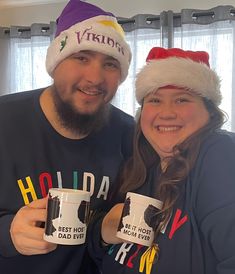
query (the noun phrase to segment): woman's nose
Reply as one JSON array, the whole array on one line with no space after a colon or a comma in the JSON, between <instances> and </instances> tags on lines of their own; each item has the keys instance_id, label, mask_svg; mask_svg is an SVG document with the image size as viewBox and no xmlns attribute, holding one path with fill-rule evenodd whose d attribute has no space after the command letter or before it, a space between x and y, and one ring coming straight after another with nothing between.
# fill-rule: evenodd
<instances>
[{"instance_id":1,"label":"woman's nose","mask_svg":"<svg viewBox=\"0 0 235 274\"><path fill-rule=\"evenodd\" d=\"M175 119L177 117L177 113L174 107L171 103L167 103L162 105L160 110L159 113L159 117L163 119Z\"/></svg>"}]
</instances>

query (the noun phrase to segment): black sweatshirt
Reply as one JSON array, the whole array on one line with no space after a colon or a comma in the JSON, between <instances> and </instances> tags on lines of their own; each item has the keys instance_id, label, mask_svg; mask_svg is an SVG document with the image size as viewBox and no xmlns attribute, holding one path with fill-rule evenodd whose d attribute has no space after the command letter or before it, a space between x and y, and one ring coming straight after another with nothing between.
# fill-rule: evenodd
<instances>
[{"instance_id":1,"label":"black sweatshirt","mask_svg":"<svg viewBox=\"0 0 235 274\"><path fill-rule=\"evenodd\" d=\"M17 253L10 238L9 230L12 219L18 210L23 206L36 199L46 197L49 187L56 187L73 188L91 191L91 210L106 208L109 194L114 186L118 171L124 161L130 156L132 148L132 138L134 121L132 117L112 106L108 124L98 132L80 140L72 140L59 135L51 126L44 115L39 104L39 96L43 90L34 90L0 97L0 227L0 274L66 274L85 273L86 265L86 260L83 256L87 245L73 246L60 246L54 251L45 255L24 256Z\"/></svg>"},{"instance_id":2,"label":"black sweatshirt","mask_svg":"<svg viewBox=\"0 0 235 274\"><path fill-rule=\"evenodd\" d=\"M96 235L100 233L101 218L92 226L93 241L89 241L90 251L102 268L103 274L137 274L141 273L148 274L235 274L235 133L221 132L212 134L202 146L197 160L195 165L188 177L182 185L181 194L173 210L170 220L165 229L157 238L155 248L151 249L140 245L125 243L111 246L105 249L101 247ZM145 184L138 192L152 197L153 190L156 183L156 167L150 171Z\"/></svg>"}]
</instances>

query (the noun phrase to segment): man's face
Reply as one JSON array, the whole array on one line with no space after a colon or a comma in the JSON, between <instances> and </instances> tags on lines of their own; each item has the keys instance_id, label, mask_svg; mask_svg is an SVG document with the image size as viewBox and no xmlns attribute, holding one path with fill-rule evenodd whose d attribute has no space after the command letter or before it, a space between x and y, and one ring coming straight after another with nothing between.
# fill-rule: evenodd
<instances>
[{"instance_id":1,"label":"man's face","mask_svg":"<svg viewBox=\"0 0 235 274\"><path fill-rule=\"evenodd\" d=\"M120 63L115 59L109 56L93 51L82 51L72 55L60 63L53 72L54 83L52 88L54 101L58 115L64 127L70 128L76 130L86 133L100 126L105 118L106 112L106 105L114 96L120 83L121 74Z\"/></svg>"},{"instance_id":2,"label":"man's face","mask_svg":"<svg viewBox=\"0 0 235 274\"><path fill-rule=\"evenodd\" d=\"M53 72L54 85L56 92L63 102L65 102L71 106L75 112L78 112L82 114L92 114L98 111L101 107L112 99L115 94L119 84L121 75L120 64L117 60L109 56L93 51L82 51L72 55L60 63Z\"/></svg>"}]
</instances>

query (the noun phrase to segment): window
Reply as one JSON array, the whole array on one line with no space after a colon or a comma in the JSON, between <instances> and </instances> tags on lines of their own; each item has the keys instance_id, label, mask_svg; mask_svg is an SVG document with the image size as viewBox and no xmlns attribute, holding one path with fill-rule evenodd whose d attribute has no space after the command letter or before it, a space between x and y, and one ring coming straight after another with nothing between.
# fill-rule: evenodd
<instances>
[{"instance_id":1,"label":"window","mask_svg":"<svg viewBox=\"0 0 235 274\"><path fill-rule=\"evenodd\" d=\"M11 84L10 91L17 92L29 90L47 86L51 84L51 78L47 73L45 68L45 64L47 49L50 42L50 37L33 37L29 39L23 39L11 38L11 69L13 67Z\"/></svg>"}]
</instances>

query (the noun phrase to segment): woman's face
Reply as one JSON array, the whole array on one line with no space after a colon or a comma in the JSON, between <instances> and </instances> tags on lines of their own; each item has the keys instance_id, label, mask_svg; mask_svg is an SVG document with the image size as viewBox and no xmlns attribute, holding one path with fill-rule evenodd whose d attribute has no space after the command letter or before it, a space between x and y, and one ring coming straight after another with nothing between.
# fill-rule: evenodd
<instances>
[{"instance_id":1,"label":"woman's face","mask_svg":"<svg viewBox=\"0 0 235 274\"><path fill-rule=\"evenodd\" d=\"M183 142L188 137L208 123L209 119L209 114L201 97L189 92L187 90L175 88L159 88L157 91L147 95L144 99L143 106L141 113L140 123L143 134L155 150L159 155L161 159L172 155L172 151L174 146Z\"/></svg>"}]
</instances>

